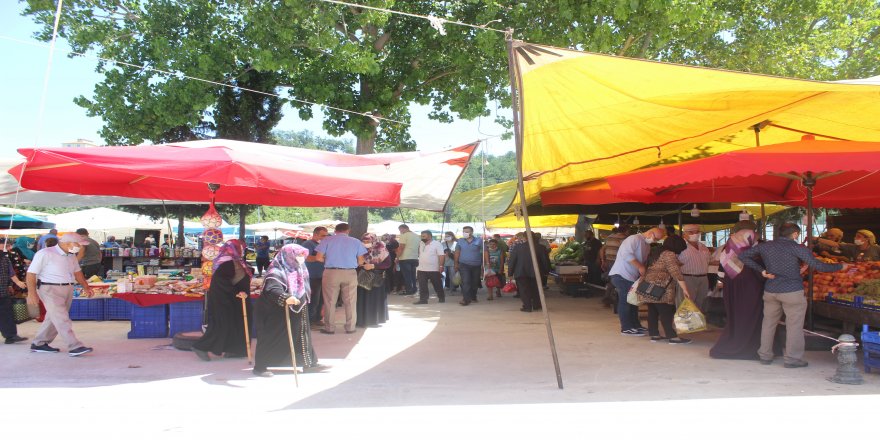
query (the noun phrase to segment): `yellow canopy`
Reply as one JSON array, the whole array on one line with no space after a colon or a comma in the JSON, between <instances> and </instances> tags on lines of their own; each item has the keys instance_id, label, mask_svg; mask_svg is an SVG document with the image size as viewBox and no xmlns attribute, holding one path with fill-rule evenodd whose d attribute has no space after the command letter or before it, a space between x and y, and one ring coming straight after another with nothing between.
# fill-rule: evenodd
<instances>
[{"instance_id":1,"label":"yellow canopy","mask_svg":"<svg viewBox=\"0 0 880 440\"><path fill-rule=\"evenodd\" d=\"M572 215L556 215L534 216L529 216L530 226L534 228L547 227L572 227L578 222L578 214ZM515 215L509 214L486 222L487 228L525 228L524 220L517 219Z\"/></svg>"},{"instance_id":2,"label":"yellow canopy","mask_svg":"<svg viewBox=\"0 0 880 440\"><path fill-rule=\"evenodd\" d=\"M506 211L510 205L516 193L517 185L516 180L513 180L493 185L464 192L453 195L449 201L451 205L469 214L477 217L484 221L492 219Z\"/></svg>"},{"instance_id":3,"label":"yellow canopy","mask_svg":"<svg viewBox=\"0 0 880 440\"><path fill-rule=\"evenodd\" d=\"M760 145L799 140L803 134L815 134L820 139L880 141L880 84L873 80L834 83L791 79L615 57L518 42L514 42L515 63L520 73L522 86L523 172L534 179L526 185L527 198L533 202L541 191L570 185L647 166L660 161L693 159L732 150L755 147L757 142L754 126L760 125Z\"/></svg>"}]
</instances>

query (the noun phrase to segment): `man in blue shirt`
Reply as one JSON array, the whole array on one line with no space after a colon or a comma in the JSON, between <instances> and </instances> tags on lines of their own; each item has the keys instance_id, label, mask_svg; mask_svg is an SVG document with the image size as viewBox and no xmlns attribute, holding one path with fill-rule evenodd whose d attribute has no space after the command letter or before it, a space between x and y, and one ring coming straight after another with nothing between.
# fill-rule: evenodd
<instances>
[{"instance_id":1,"label":"man in blue shirt","mask_svg":"<svg viewBox=\"0 0 880 440\"><path fill-rule=\"evenodd\" d=\"M306 267L308 271L311 290L310 292L309 315L312 325L319 326L323 326L322 313L323 304L322 287L322 280L324 268L324 264L316 259L317 254L316 249L319 244L328 234L327 228L320 226L314 229L311 239L304 242L302 246L309 250L310 254L306 259Z\"/></svg>"},{"instance_id":2,"label":"man in blue shirt","mask_svg":"<svg viewBox=\"0 0 880 440\"><path fill-rule=\"evenodd\" d=\"M355 306L358 286L356 269L361 266L368 270L373 268L371 264L364 264L364 255L368 252L361 241L348 235L350 228L347 223L341 223L336 226L334 235L324 238L316 248L316 261L324 263L324 270L322 282L325 327L319 331L325 334L335 334L335 318L336 304L341 294L346 317L345 330L347 334L355 333L356 313Z\"/></svg>"},{"instance_id":3,"label":"man in blue shirt","mask_svg":"<svg viewBox=\"0 0 880 440\"><path fill-rule=\"evenodd\" d=\"M37 251L47 247L46 240L53 238L56 240L58 240L57 232L58 233L57 229L53 228L48 232L50 233L40 236L37 247Z\"/></svg>"},{"instance_id":4,"label":"man in blue shirt","mask_svg":"<svg viewBox=\"0 0 880 440\"><path fill-rule=\"evenodd\" d=\"M462 236L456 244L454 269L460 273L463 299L459 304L466 306L473 302L477 302L477 292L478 286L482 272L483 250L483 242L481 238L473 236L473 228L469 226L465 226L462 230Z\"/></svg>"},{"instance_id":5,"label":"man in blue shirt","mask_svg":"<svg viewBox=\"0 0 880 440\"><path fill-rule=\"evenodd\" d=\"M774 357L773 346L777 324L784 313L786 317L786 342L784 358L784 367L789 368L807 367L808 363L803 358L805 342L803 332L803 327L807 306L802 282L801 263L821 272L833 272L847 269L849 264L829 264L818 261L808 248L797 243L801 233L799 225L792 223L785 223L780 230L779 238L760 244L745 251L738 257L744 265L762 274L767 280L764 287L764 306L760 348L758 354L761 364L770 365Z\"/></svg>"},{"instance_id":6,"label":"man in blue shirt","mask_svg":"<svg viewBox=\"0 0 880 440\"><path fill-rule=\"evenodd\" d=\"M254 245L256 256L256 264L258 272L258 277L262 277L263 271L268 268L270 261L270 250L269 237L264 235Z\"/></svg>"},{"instance_id":7,"label":"man in blue shirt","mask_svg":"<svg viewBox=\"0 0 880 440\"><path fill-rule=\"evenodd\" d=\"M614 263L609 273L610 280L618 292L618 306L617 311L621 329L621 334L627 336L644 336L648 330L641 325L638 314L638 307L628 303L626 299L628 293L633 284L646 272L646 264L650 249L650 244L660 240L665 236L665 231L659 228L652 228L643 233L631 235L624 240L618 249Z\"/></svg>"}]
</instances>

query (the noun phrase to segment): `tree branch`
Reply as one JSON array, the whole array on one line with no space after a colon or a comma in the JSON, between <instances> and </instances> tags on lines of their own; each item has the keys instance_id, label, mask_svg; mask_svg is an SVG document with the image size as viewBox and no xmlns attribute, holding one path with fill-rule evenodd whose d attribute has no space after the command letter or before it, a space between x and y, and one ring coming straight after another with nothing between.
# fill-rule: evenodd
<instances>
[{"instance_id":1,"label":"tree branch","mask_svg":"<svg viewBox=\"0 0 880 440\"><path fill-rule=\"evenodd\" d=\"M623 46L617 54L619 56L623 56L633 43L635 39L631 33L626 39L623 45Z\"/></svg>"},{"instance_id":2,"label":"tree branch","mask_svg":"<svg viewBox=\"0 0 880 440\"><path fill-rule=\"evenodd\" d=\"M391 37L391 32L385 32L374 42L373 47L375 51L379 52L383 51L384 48L390 39Z\"/></svg>"},{"instance_id":3,"label":"tree branch","mask_svg":"<svg viewBox=\"0 0 880 440\"><path fill-rule=\"evenodd\" d=\"M335 26L336 30L344 35L352 42L358 44L362 42L357 39L355 35L348 32L347 27L344 23L337 22Z\"/></svg>"},{"instance_id":4,"label":"tree branch","mask_svg":"<svg viewBox=\"0 0 880 440\"><path fill-rule=\"evenodd\" d=\"M645 58L648 49L654 34L652 30L648 30L642 42L642 44L638 54L638 58Z\"/></svg>"}]
</instances>

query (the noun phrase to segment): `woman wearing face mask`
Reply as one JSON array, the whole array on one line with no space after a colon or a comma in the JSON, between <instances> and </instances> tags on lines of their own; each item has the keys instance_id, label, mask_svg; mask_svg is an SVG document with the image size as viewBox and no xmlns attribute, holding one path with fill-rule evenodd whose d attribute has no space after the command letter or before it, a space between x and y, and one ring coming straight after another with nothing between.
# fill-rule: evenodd
<instances>
[{"instance_id":1,"label":"woman wearing face mask","mask_svg":"<svg viewBox=\"0 0 880 440\"><path fill-rule=\"evenodd\" d=\"M456 235L451 231L447 231L444 236L444 240L441 245L446 257L444 261L444 282L446 290L452 292L457 290L457 287L454 283L455 272L454 263L454 255L456 247Z\"/></svg>"},{"instance_id":2,"label":"woman wearing face mask","mask_svg":"<svg viewBox=\"0 0 880 440\"><path fill-rule=\"evenodd\" d=\"M244 320L242 312L241 300L248 297L250 289L250 281L253 274L251 267L244 261L242 254L244 247L240 240L229 240L221 248L218 255L213 261L213 272L207 295L206 319L207 327L205 334L193 345L192 350L203 361L210 361L209 352L217 356L234 357L246 357ZM254 316L248 311L248 316Z\"/></svg>"},{"instance_id":3,"label":"woman wearing face mask","mask_svg":"<svg viewBox=\"0 0 880 440\"><path fill-rule=\"evenodd\" d=\"M384 243L377 239L376 234L366 233L362 236L362 242L369 252L364 257L364 265L358 269L359 277L358 293L356 302L357 312L356 327L375 327L386 321L387 295L384 277L387 270L391 265L392 261ZM370 284L361 284L361 279L365 280L369 279Z\"/></svg>"},{"instance_id":4,"label":"woman wearing face mask","mask_svg":"<svg viewBox=\"0 0 880 440\"><path fill-rule=\"evenodd\" d=\"M258 343L256 348L253 374L262 377L270 377L274 374L267 369L270 367L292 366L288 336L287 321L284 314L289 314L297 366L306 369L316 367L318 360L312 345L308 312L308 305L311 295L308 270L305 265L305 259L309 254L309 250L297 244L287 244L278 251L268 269L260 298L257 304L257 312Z\"/></svg>"}]
</instances>

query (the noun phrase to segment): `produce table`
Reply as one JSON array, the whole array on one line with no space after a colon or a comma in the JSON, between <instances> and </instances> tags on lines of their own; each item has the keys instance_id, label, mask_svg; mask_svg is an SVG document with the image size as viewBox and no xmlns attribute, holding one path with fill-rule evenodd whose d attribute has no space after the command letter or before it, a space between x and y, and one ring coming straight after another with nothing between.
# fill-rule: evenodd
<instances>
[{"instance_id":1,"label":"produce table","mask_svg":"<svg viewBox=\"0 0 880 440\"><path fill-rule=\"evenodd\" d=\"M813 301L813 313L818 316L839 320L843 323L843 333L855 335L855 333L864 324L874 327L880 327L880 312L870 310L851 307L819 301Z\"/></svg>"},{"instance_id":2,"label":"produce table","mask_svg":"<svg viewBox=\"0 0 880 440\"><path fill-rule=\"evenodd\" d=\"M172 334L183 331L188 331L200 329L202 320L203 296L193 296L162 294L121 293L112 296L133 304L131 315L131 330L128 334L128 338L164 338L169 336L169 329Z\"/></svg>"},{"instance_id":3,"label":"produce table","mask_svg":"<svg viewBox=\"0 0 880 440\"><path fill-rule=\"evenodd\" d=\"M180 295L158 294L124 293L112 294L112 297L124 300L136 306L145 307L160 305L164 305L181 302L202 301L205 296L190 296Z\"/></svg>"}]
</instances>

